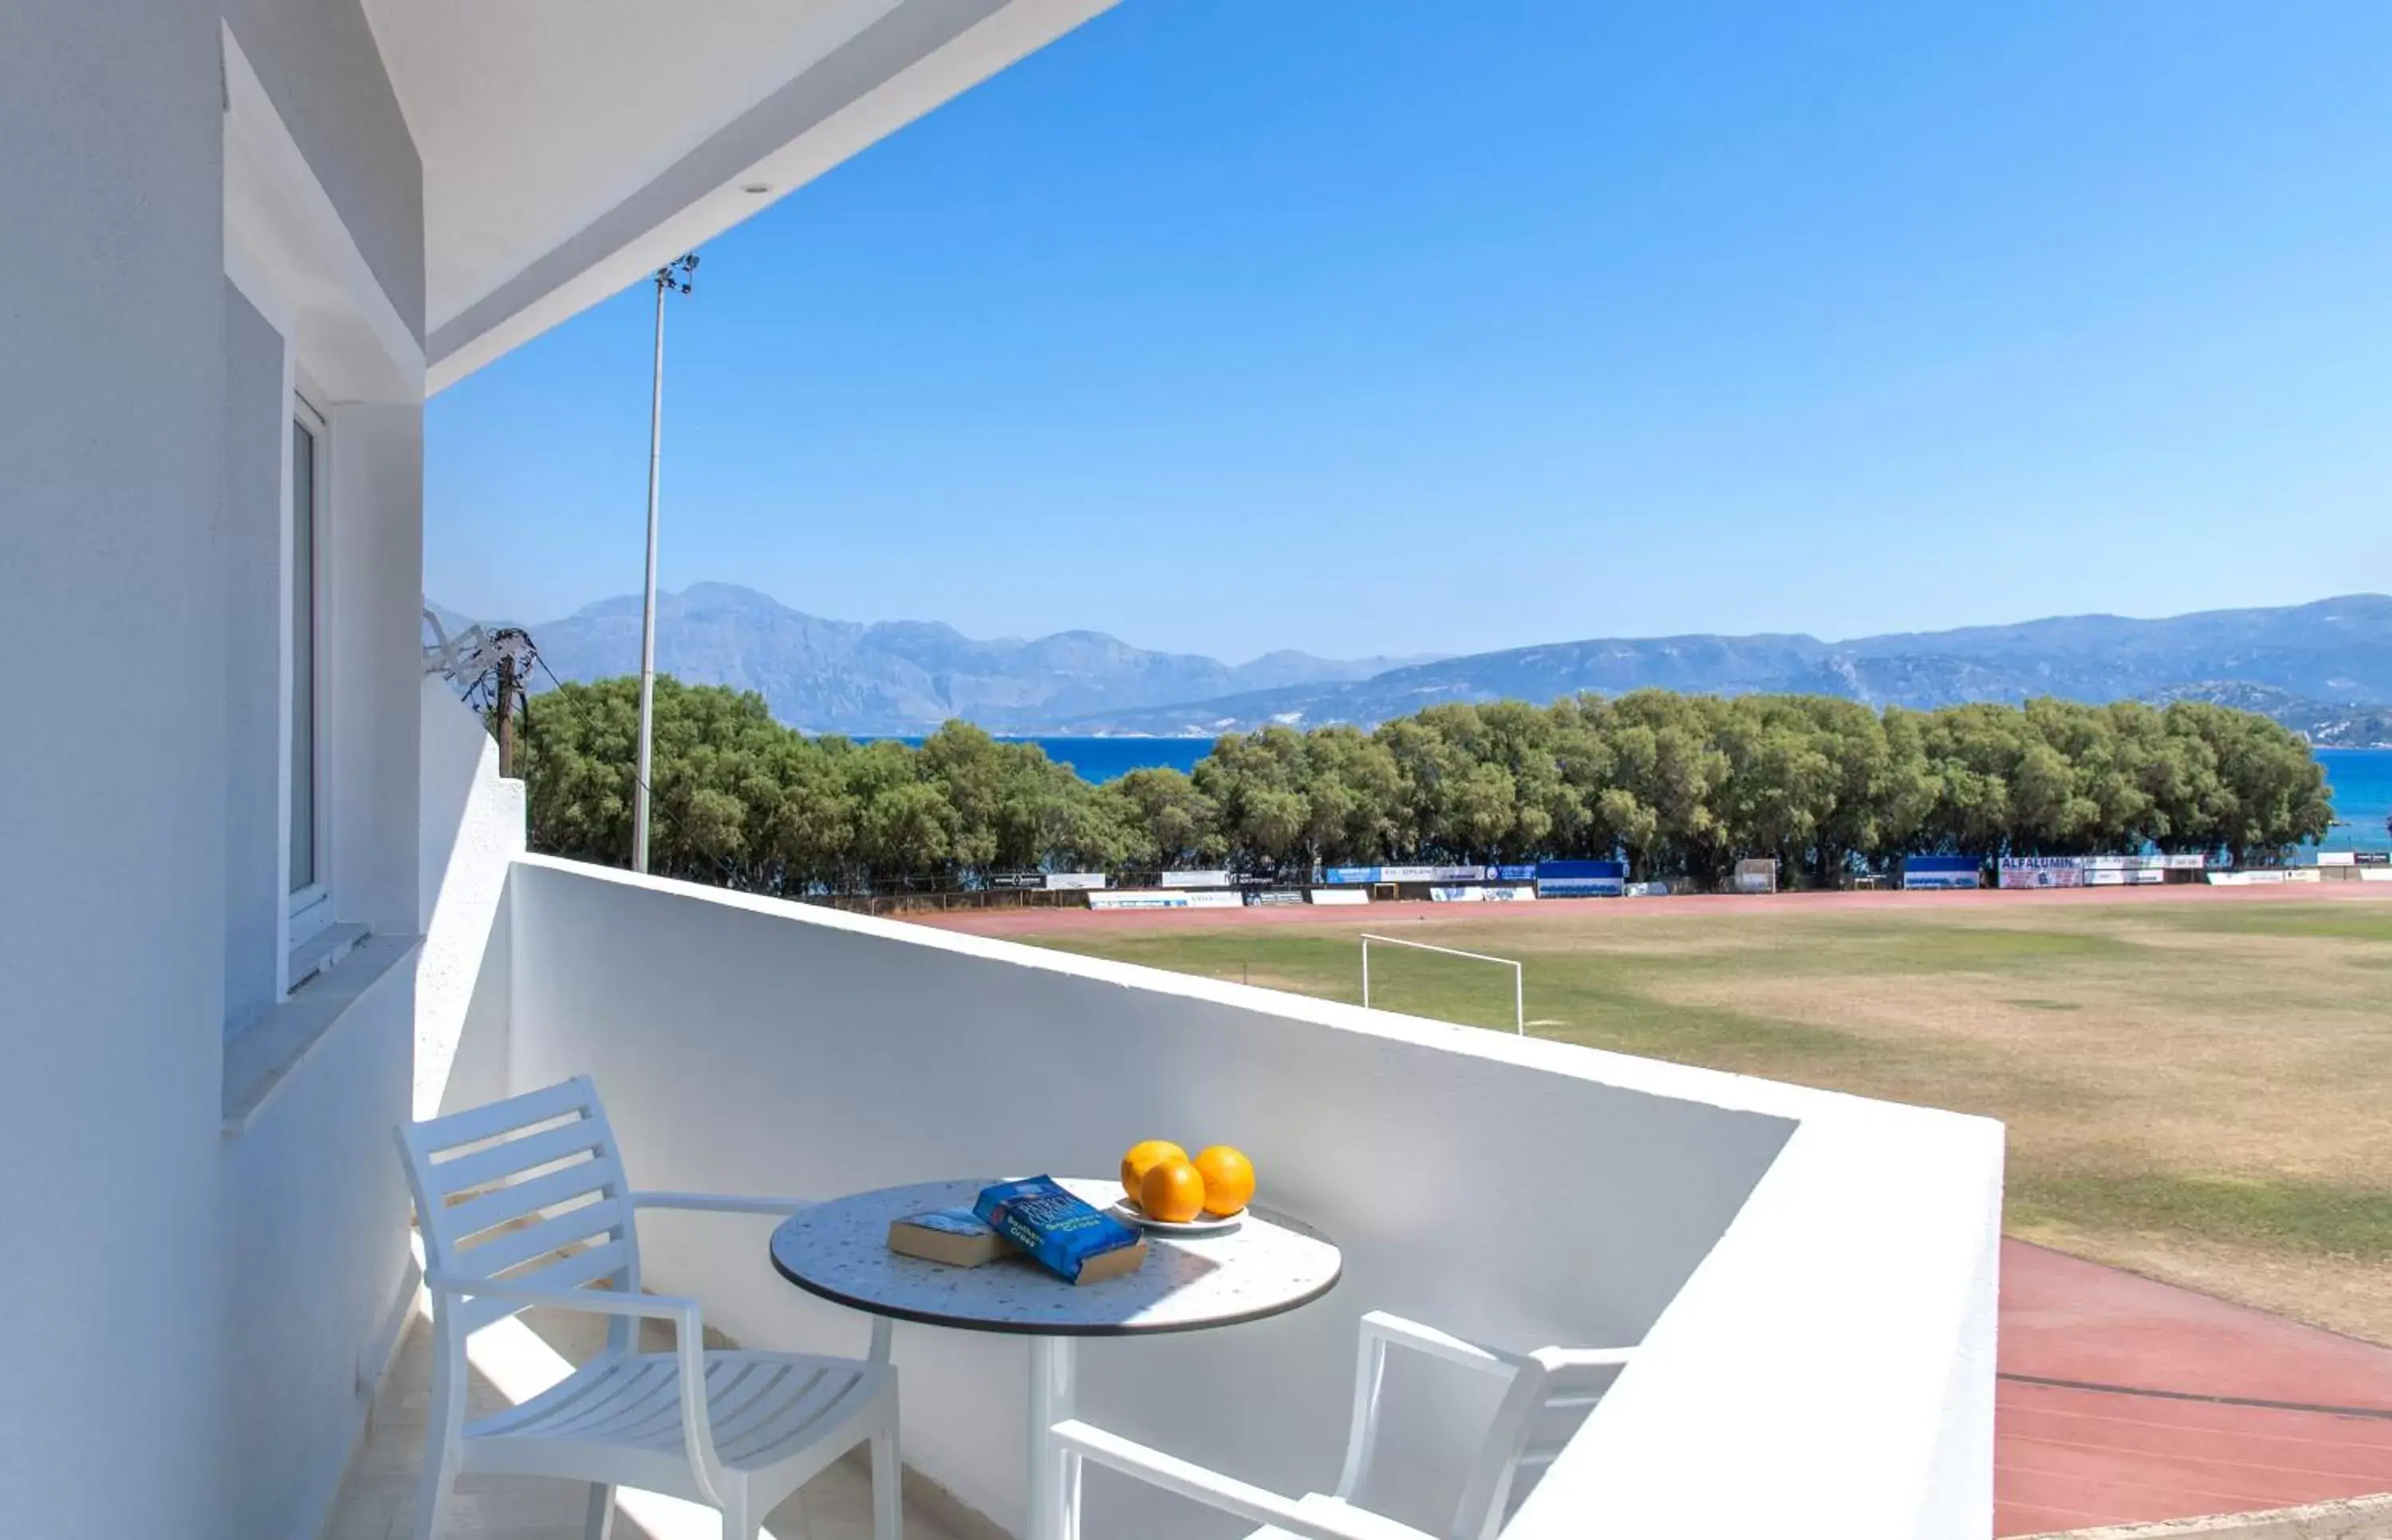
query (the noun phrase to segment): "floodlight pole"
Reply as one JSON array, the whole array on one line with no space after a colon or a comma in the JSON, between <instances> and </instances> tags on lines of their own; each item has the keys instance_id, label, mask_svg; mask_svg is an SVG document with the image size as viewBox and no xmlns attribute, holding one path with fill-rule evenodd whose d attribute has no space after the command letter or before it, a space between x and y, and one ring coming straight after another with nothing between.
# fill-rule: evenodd
<instances>
[{"instance_id":1,"label":"floodlight pole","mask_svg":"<svg viewBox=\"0 0 2392 1540\"><path fill-rule=\"evenodd\" d=\"M644 874L649 870L653 709L657 582L662 377L666 294L671 291L688 294L698 257L686 253L655 273L656 297L652 384L651 447L647 504L645 573L643 614L634 798L632 870Z\"/></svg>"}]
</instances>

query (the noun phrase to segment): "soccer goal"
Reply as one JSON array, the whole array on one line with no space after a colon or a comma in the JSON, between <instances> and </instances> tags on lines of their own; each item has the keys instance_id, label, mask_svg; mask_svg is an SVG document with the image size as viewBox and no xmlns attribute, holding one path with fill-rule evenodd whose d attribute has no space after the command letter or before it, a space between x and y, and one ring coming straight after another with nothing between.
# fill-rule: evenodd
<instances>
[{"instance_id":1,"label":"soccer goal","mask_svg":"<svg viewBox=\"0 0 2392 1540\"><path fill-rule=\"evenodd\" d=\"M1372 947L1373 943L1509 969L1512 978L1516 1034L1525 1036L1524 967L1518 961L1365 932L1360 936L1362 1003L1366 1008L1372 1005Z\"/></svg>"}]
</instances>

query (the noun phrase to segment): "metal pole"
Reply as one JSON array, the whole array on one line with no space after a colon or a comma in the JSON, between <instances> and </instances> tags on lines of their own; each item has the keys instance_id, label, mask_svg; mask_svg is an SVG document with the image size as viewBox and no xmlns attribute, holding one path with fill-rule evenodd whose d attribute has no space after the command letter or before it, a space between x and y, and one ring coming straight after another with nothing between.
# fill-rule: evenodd
<instances>
[{"instance_id":1,"label":"metal pole","mask_svg":"<svg viewBox=\"0 0 2392 1540\"><path fill-rule=\"evenodd\" d=\"M1366 1008L1370 1006L1369 946L1371 938L1365 935L1361 939L1362 1005Z\"/></svg>"},{"instance_id":2,"label":"metal pole","mask_svg":"<svg viewBox=\"0 0 2392 1540\"><path fill-rule=\"evenodd\" d=\"M1515 1034L1525 1036L1525 1012L1524 970L1521 964L1514 963L1515 983Z\"/></svg>"},{"instance_id":3,"label":"metal pole","mask_svg":"<svg viewBox=\"0 0 2392 1540\"><path fill-rule=\"evenodd\" d=\"M650 459L646 532L646 550L638 711L632 869L644 874L649 869L650 778L651 774L657 576L661 409L666 279L661 272L656 278Z\"/></svg>"}]
</instances>

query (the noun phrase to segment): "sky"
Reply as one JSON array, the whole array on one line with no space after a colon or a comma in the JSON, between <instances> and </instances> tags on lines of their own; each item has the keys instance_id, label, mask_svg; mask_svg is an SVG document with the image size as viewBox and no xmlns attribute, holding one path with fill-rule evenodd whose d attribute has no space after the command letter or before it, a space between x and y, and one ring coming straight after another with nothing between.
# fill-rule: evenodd
<instances>
[{"instance_id":1,"label":"sky","mask_svg":"<svg viewBox=\"0 0 2392 1540\"><path fill-rule=\"evenodd\" d=\"M1458 653L1593 636L1802 630L1827 639L2092 611L2151 615L2392 589L2392 7L2375 4L1557 5L1545 0L1123 0L1118 6L718 238L667 321L663 584L733 580L829 617L942 620L975 637L1098 628L1138 644L1242 659L1284 646L1332 655ZM427 410L425 591L469 615L540 621L642 583L653 291L640 284L435 396Z\"/></svg>"}]
</instances>

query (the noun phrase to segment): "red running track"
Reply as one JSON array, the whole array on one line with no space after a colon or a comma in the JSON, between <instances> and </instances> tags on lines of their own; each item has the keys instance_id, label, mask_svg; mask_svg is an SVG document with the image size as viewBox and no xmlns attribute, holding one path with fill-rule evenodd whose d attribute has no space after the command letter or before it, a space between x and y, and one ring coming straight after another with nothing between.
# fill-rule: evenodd
<instances>
[{"instance_id":1,"label":"red running track","mask_svg":"<svg viewBox=\"0 0 2392 1540\"><path fill-rule=\"evenodd\" d=\"M2286 1507L2392 1491L2392 1351L2014 1240L2004 1241L1996 1405L1996 1534L2012 1535Z\"/></svg>"}]
</instances>

